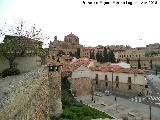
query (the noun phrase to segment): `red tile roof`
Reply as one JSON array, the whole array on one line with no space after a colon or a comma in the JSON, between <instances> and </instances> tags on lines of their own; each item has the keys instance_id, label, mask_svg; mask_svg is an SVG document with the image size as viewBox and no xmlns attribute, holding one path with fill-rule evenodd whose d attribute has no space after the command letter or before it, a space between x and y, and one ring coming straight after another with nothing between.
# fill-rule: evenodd
<instances>
[{"instance_id":1,"label":"red tile roof","mask_svg":"<svg viewBox=\"0 0 160 120\"><path fill-rule=\"evenodd\" d=\"M144 74L144 71L140 69L125 68L118 66L113 66L115 67L111 66L106 66L104 67L95 67L89 68L93 71L97 71L106 72L111 72L124 73L137 74Z\"/></svg>"}]
</instances>

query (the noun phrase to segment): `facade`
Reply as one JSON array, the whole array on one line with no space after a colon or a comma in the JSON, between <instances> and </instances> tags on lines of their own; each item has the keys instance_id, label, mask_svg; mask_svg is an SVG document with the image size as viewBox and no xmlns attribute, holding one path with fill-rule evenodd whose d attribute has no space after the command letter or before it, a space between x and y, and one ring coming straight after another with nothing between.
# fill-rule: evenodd
<instances>
[{"instance_id":1,"label":"facade","mask_svg":"<svg viewBox=\"0 0 160 120\"><path fill-rule=\"evenodd\" d=\"M80 57L83 58L91 58L91 54L96 55L94 54L95 48L91 47L84 47L80 49Z\"/></svg>"},{"instance_id":2,"label":"facade","mask_svg":"<svg viewBox=\"0 0 160 120\"><path fill-rule=\"evenodd\" d=\"M152 44L146 45L146 49L153 49L151 50L156 49L160 49L160 44L159 43L156 43Z\"/></svg>"},{"instance_id":3,"label":"facade","mask_svg":"<svg viewBox=\"0 0 160 120\"><path fill-rule=\"evenodd\" d=\"M79 38L75 35L71 33L69 35L65 36L64 41L61 41L57 39L57 36L54 37L54 41L52 42L50 42L49 49L49 54L51 55L55 55L53 54L57 55L60 51L67 55L72 54L70 53L74 54L76 53L78 48L82 47L83 46L79 44Z\"/></svg>"},{"instance_id":4,"label":"facade","mask_svg":"<svg viewBox=\"0 0 160 120\"><path fill-rule=\"evenodd\" d=\"M150 69L150 58L146 57L141 57L140 59L141 69ZM138 68L138 59L140 58L131 58L130 57L129 62L132 68Z\"/></svg>"},{"instance_id":5,"label":"facade","mask_svg":"<svg viewBox=\"0 0 160 120\"><path fill-rule=\"evenodd\" d=\"M71 85L72 93L76 96L81 96L90 94L95 90L105 92L103 91L108 90L114 93L129 96L135 96L139 95L144 96L148 94L148 89L144 75L144 71L139 69L125 68L122 67L118 65L109 65L96 67L92 67L84 66L83 65L73 70L71 78Z\"/></svg>"},{"instance_id":6,"label":"facade","mask_svg":"<svg viewBox=\"0 0 160 120\"><path fill-rule=\"evenodd\" d=\"M72 74L70 82L71 84L71 90L73 95L76 96L81 96L90 95L92 91L92 85L91 74L91 70L88 68L84 66L80 66L80 67L73 71Z\"/></svg>"},{"instance_id":7,"label":"facade","mask_svg":"<svg viewBox=\"0 0 160 120\"><path fill-rule=\"evenodd\" d=\"M145 51L147 51L143 48L138 48L134 49L129 49L125 51L121 52L120 52L116 55L118 56L117 59L119 61L127 62L127 59L132 68L138 68L138 59L140 59L141 67L143 69L150 69L150 58L146 57L145 56Z\"/></svg>"},{"instance_id":8,"label":"facade","mask_svg":"<svg viewBox=\"0 0 160 120\"><path fill-rule=\"evenodd\" d=\"M145 57L145 49L128 49L128 50L121 52L118 53L118 59L117 57L118 61L122 61L127 59L127 58L131 59L129 58L138 58Z\"/></svg>"},{"instance_id":9,"label":"facade","mask_svg":"<svg viewBox=\"0 0 160 120\"><path fill-rule=\"evenodd\" d=\"M96 53L98 52L103 54L104 49L106 46L107 51L113 50L112 51L114 52L116 59L118 58L118 54L116 53L124 51L130 48L129 46L119 45L112 45L108 46L110 45L105 46L99 45L95 47L82 47L80 50L80 57L85 58L91 58L91 54L94 55L94 59L96 57Z\"/></svg>"},{"instance_id":10,"label":"facade","mask_svg":"<svg viewBox=\"0 0 160 120\"><path fill-rule=\"evenodd\" d=\"M152 66L153 68L157 67L160 68L160 56L153 56L155 57L151 57L150 60L152 60Z\"/></svg>"},{"instance_id":11,"label":"facade","mask_svg":"<svg viewBox=\"0 0 160 120\"><path fill-rule=\"evenodd\" d=\"M147 94L146 85L144 74L144 72L142 70L136 69L119 68L102 67L100 68L92 68L92 80L94 80L95 89L101 91L109 90L115 93L119 94L128 95L126 96L135 95L145 95Z\"/></svg>"}]
</instances>

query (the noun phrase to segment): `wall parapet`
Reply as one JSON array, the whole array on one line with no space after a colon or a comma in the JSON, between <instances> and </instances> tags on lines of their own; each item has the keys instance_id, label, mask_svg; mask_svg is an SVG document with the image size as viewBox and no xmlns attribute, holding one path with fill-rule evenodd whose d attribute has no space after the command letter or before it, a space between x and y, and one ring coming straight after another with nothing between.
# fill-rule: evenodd
<instances>
[{"instance_id":1,"label":"wall parapet","mask_svg":"<svg viewBox=\"0 0 160 120\"><path fill-rule=\"evenodd\" d=\"M17 120L29 120L27 119L34 120L47 120L48 118L48 95L49 91L48 84L48 69L47 69L44 67L38 67L38 68L29 72L21 74L21 75L14 76L10 76L6 78L0 79L0 116L1 120L10 120L8 119Z\"/></svg>"}]
</instances>

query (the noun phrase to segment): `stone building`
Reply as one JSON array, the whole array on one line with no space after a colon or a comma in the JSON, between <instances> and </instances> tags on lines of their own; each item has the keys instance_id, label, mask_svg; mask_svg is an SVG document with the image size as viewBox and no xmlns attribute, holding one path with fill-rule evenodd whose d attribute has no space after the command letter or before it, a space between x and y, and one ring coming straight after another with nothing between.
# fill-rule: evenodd
<instances>
[{"instance_id":1,"label":"stone building","mask_svg":"<svg viewBox=\"0 0 160 120\"><path fill-rule=\"evenodd\" d=\"M103 92L106 90L112 91L113 93L120 94L128 96L132 96L143 95L141 96L147 95L148 88L146 82L144 75L144 71L139 69L125 68L115 64L114 65L110 64L112 65L101 66L97 67L97 66L92 67L84 66L83 65L73 70L71 80L71 85L72 93L77 96L86 95L91 94L93 91L94 90L102 91Z\"/></svg>"},{"instance_id":2,"label":"stone building","mask_svg":"<svg viewBox=\"0 0 160 120\"><path fill-rule=\"evenodd\" d=\"M146 69L144 70L149 69L150 69L150 58L146 57L141 57L140 59L141 69ZM130 57L129 62L132 68L138 68L138 59L140 58L131 58ZM126 61L126 60L125 59L125 61Z\"/></svg>"},{"instance_id":3,"label":"stone building","mask_svg":"<svg viewBox=\"0 0 160 120\"><path fill-rule=\"evenodd\" d=\"M88 68L82 65L81 66L73 71L72 74L70 82L71 84L71 91L74 96L81 96L90 95L92 91L92 85L91 74L91 70Z\"/></svg>"},{"instance_id":4,"label":"stone building","mask_svg":"<svg viewBox=\"0 0 160 120\"><path fill-rule=\"evenodd\" d=\"M91 58L91 54L93 54L95 57L95 52L94 54L95 48L91 47L84 47L80 49L80 57L83 58Z\"/></svg>"},{"instance_id":5,"label":"stone building","mask_svg":"<svg viewBox=\"0 0 160 120\"><path fill-rule=\"evenodd\" d=\"M107 51L111 51L111 49L114 53L117 60L118 56L117 58L118 55L117 54L118 52L122 52L130 48L129 46L119 45L112 45L108 46L110 45L105 46L99 45L95 47L82 47L80 50L80 57L85 58L91 58L91 55L94 55L94 59L96 57L96 53L98 52L102 54L103 54L104 49L106 46Z\"/></svg>"},{"instance_id":6,"label":"stone building","mask_svg":"<svg viewBox=\"0 0 160 120\"><path fill-rule=\"evenodd\" d=\"M117 56L117 61L121 62L120 61L126 62L128 61L130 63L131 67L136 68L138 68L138 59L140 59L141 67L143 69L150 69L150 58L146 57L145 56L146 49L144 48L136 48L132 49L129 49L125 51L121 52L118 52L116 56Z\"/></svg>"},{"instance_id":7,"label":"stone building","mask_svg":"<svg viewBox=\"0 0 160 120\"><path fill-rule=\"evenodd\" d=\"M142 70L138 69L123 68L119 66L110 66L106 67L97 67L91 68L92 70L92 80L94 81L95 89L101 91L109 90L115 93L119 94L128 95L126 96L135 95L146 95L147 93L146 87L146 83L144 75L144 73Z\"/></svg>"},{"instance_id":8,"label":"stone building","mask_svg":"<svg viewBox=\"0 0 160 120\"><path fill-rule=\"evenodd\" d=\"M129 49L127 50L122 52L118 52L118 59L117 57L118 61L121 61L128 58L128 59L133 58L138 58L145 57L145 49Z\"/></svg>"},{"instance_id":9,"label":"stone building","mask_svg":"<svg viewBox=\"0 0 160 120\"><path fill-rule=\"evenodd\" d=\"M146 45L146 49L152 49L152 50L156 49L160 49L160 44L159 43L156 43L152 44Z\"/></svg>"},{"instance_id":10,"label":"stone building","mask_svg":"<svg viewBox=\"0 0 160 120\"><path fill-rule=\"evenodd\" d=\"M52 42L50 42L49 49L49 53L50 55L54 55L54 54L56 55L60 53L58 52L62 52L62 53L67 55L70 54L76 54L78 48L82 47L83 46L79 44L79 38L71 32L70 34L64 37L64 41L61 41L57 39L57 36L54 37L54 41Z\"/></svg>"}]
</instances>

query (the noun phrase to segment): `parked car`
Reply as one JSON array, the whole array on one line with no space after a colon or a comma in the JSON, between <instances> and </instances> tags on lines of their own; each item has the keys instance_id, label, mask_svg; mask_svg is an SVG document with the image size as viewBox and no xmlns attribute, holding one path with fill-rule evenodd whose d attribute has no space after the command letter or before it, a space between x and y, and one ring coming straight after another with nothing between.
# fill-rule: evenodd
<instances>
[{"instance_id":1,"label":"parked car","mask_svg":"<svg viewBox=\"0 0 160 120\"><path fill-rule=\"evenodd\" d=\"M106 97L107 96L111 95L111 92L107 90L105 92Z\"/></svg>"},{"instance_id":2,"label":"parked car","mask_svg":"<svg viewBox=\"0 0 160 120\"><path fill-rule=\"evenodd\" d=\"M94 91L94 95L101 97L103 96L99 94L95 92Z\"/></svg>"}]
</instances>

